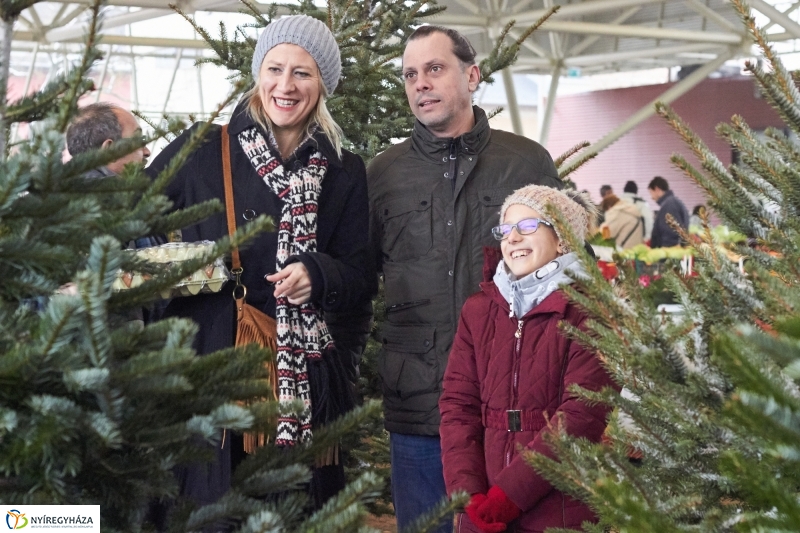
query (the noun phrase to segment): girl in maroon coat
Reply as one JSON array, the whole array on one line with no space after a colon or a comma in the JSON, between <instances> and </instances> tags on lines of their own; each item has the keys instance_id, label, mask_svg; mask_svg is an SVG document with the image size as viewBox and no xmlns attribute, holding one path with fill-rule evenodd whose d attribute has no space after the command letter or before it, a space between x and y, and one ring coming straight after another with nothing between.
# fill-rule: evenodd
<instances>
[{"instance_id":1,"label":"girl in maroon coat","mask_svg":"<svg viewBox=\"0 0 800 533\"><path fill-rule=\"evenodd\" d=\"M573 383L594 391L614 384L595 354L563 335L558 325L561 320L581 328L586 316L566 298L558 286L572 282L571 276L581 276L580 262L544 214L546 204L552 204L566 217L577 237L584 238L595 215L590 211L592 203L573 193L566 193L547 187L531 185L516 191L505 200L500 213L501 224L492 230L500 242L503 258L490 282L481 284L481 291L465 303L444 378L443 391L440 401L442 454L448 494L462 489L472 496L465 513L458 516L458 533L541 532L550 527L580 527L581 522L595 520L592 511L584 504L560 492L523 461L519 447L554 457L543 438L549 419L554 425L559 417L569 434L599 441L606 425L607 408L583 404L568 389Z\"/></svg>"}]
</instances>

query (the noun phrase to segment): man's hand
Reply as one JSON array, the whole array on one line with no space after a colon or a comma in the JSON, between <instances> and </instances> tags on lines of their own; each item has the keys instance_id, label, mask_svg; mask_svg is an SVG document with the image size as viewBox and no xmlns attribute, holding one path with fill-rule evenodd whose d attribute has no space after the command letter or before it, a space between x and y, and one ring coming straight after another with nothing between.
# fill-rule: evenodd
<instances>
[{"instance_id":1,"label":"man's hand","mask_svg":"<svg viewBox=\"0 0 800 533\"><path fill-rule=\"evenodd\" d=\"M304 265L300 261L289 265L277 273L265 276L267 281L275 284L274 297L277 298L283 296L287 297L289 303L295 305L306 303L310 300L312 291L310 275Z\"/></svg>"}]
</instances>

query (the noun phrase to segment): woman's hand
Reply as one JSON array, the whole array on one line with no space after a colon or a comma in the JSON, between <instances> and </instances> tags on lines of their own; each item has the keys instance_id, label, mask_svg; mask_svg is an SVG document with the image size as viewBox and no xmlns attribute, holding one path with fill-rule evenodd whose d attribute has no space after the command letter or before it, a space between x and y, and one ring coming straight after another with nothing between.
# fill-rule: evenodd
<instances>
[{"instance_id":1,"label":"woman's hand","mask_svg":"<svg viewBox=\"0 0 800 533\"><path fill-rule=\"evenodd\" d=\"M296 262L288 265L283 269L277 273L265 276L266 280L275 284L274 297L277 298L283 296L287 297L289 303L295 305L306 303L310 300L312 289L310 276L304 265L300 262Z\"/></svg>"}]
</instances>

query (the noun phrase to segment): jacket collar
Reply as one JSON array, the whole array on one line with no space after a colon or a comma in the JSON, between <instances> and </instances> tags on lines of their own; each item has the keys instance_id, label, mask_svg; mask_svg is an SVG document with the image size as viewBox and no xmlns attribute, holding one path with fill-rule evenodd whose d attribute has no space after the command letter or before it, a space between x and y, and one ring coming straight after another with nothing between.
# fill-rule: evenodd
<instances>
[{"instance_id":1,"label":"jacket collar","mask_svg":"<svg viewBox=\"0 0 800 533\"><path fill-rule=\"evenodd\" d=\"M479 106L472 106L475 119L475 126L468 132L456 138L437 137L418 120L415 121L412 137L412 142L418 151L423 154L429 159L439 162L442 152L447 152L452 141L456 141L459 146L459 151L466 153L480 153L488 143L491 133L486 113Z\"/></svg>"},{"instance_id":2,"label":"jacket collar","mask_svg":"<svg viewBox=\"0 0 800 533\"><path fill-rule=\"evenodd\" d=\"M116 176L117 174L108 169L105 165L91 170L83 174L83 178L93 179L107 177Z\"/></svg>"},{"instance_id":3,"label":"jacket collar","mask_svg":"<svg viewBox=\"0 0 800 533\"><path fill-rule=\"evenodd\" d=\"M566 315L567 308L570 303L562 290L557 290L551 294L544 300L525 315L524 318L528 318L539 315L550 314L554 314L562 317ZM506 314L510 313L510 308L508 302L504 298L497 287L494 282L481 282L480 289L496 303L497 303Z\"/></svg>"},{"instance_id":4,"label":"jacket collar","mask_svg":"<svg viewBox=\"0 0 800 533\"><path fill-rule=\"evenodd\" d=\"M305 162L313 150L318 150L324 155L328 162L329 167L342 167L342 162L335 150L332 144L321 130L318 129L314 134L303 142L290 159L297 159ZM238 103L231 116L228 127L230 136L234 136L249 128L254 127L258 128L262 135L267 139L269 134L257 123L253 119L247 111L247 101L244 97Z\"/></svg>"},{"instance_id":5,"label":"jacket collar","mask_svg":"<svg viewBox=\"0 0 800 533\"><path fill-rule=\"evenodd\" d=\"M673 191L671 190L667 190L669 191L665 191L663 195L657 201L658 205L660 206L671 197L674 195Z\"/></svg>"}]
</instances>

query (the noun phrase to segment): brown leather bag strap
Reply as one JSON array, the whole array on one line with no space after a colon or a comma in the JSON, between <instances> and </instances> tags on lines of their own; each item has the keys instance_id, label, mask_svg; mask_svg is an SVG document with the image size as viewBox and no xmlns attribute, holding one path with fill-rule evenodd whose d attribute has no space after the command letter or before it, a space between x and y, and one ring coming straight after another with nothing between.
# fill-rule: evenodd
<instances>
[{"instance_id":1,"label":"brown leather bag strap","mask_svg":"<svg viewBox=\"0 0 800 533\"><path fill-rule=\"evenodd\" d=\"M228 126L227 124L222 127L222 133L221 137L222 143L222 158L224 183L225 201L228 230L229 236L233 236L236 230L235 210L232 183L232 177L230 157L230 142L228 132ZM231 252L233 269L237 270L241 269L241 263L238 248L233 248Z\"/></svg>"}]
</instances>

